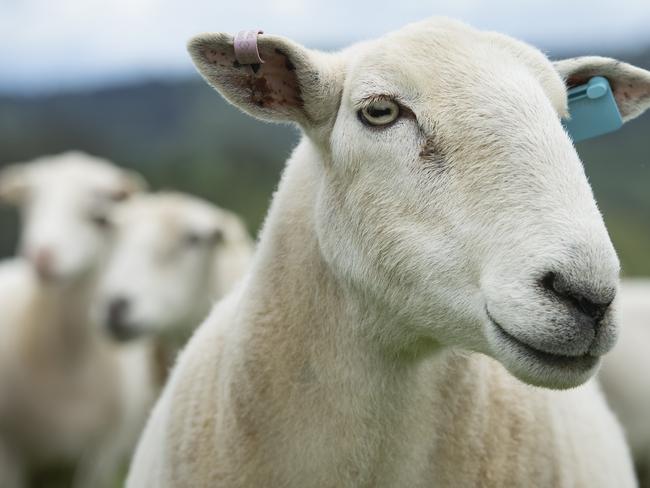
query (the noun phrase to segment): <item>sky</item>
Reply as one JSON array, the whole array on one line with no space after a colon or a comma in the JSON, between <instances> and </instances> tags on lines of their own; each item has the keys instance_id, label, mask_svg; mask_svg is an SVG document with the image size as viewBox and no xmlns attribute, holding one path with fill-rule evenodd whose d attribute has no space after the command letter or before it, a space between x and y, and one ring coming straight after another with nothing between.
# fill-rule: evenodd
<instances>
[{"instance_id":1,"label":"sky","mask_svg":"<svg viewBox=\"0 0 650 488\"><path fill-rule=\"evenodd\" d=\"M157 77L192 73L192 68L184 45L193 34L211 31L236 32L241 29L260 28L267 32L286 36L312 47L339 47L354 41L375 37L413 21L433 15L445 15L463 20L477 27L501 31L532 43L547 50L597 53L650 47L650 0L518 0L400 0L389 2L373 0L76 0L0 0L0 91L13 92L47 91L83 86L90 86L141 77Z\"/></svg>"}]
</instances>

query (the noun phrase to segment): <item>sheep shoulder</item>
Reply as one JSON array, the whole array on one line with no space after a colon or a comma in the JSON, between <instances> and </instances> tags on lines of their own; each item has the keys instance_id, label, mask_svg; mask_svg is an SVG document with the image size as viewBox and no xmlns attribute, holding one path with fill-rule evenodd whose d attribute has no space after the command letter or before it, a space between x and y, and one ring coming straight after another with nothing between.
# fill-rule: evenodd
<instances>
[{"instance_id":1,"label":"sheep shoulder","mask_svg":"<svg viewBox=\"0 0 650 488\"><path fill-rule=\"evenodd\" d=\"M214 450L218 447L214 440L214 421L220 414L218 406L220 378L228 373L222 368L223 346L228 327L232 323L238 295L234 291L216 305L208 318L197 330L179 356L171 375L149 418L144 433L139 442L127 483L129 487L157 486L162 488L183 485L183 480L193 479L214 480L213 474L219 471ZM172 466L167 463L173 459L180 461ZM185 423L182 419L190 421Z\"/></svg>"}]
</instances>

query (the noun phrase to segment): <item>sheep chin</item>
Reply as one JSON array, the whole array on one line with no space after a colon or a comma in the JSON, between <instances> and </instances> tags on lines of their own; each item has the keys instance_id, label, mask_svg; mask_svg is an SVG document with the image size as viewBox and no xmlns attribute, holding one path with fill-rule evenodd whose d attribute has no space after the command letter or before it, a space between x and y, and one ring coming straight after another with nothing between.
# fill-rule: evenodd
<instances>
[{"instance_id":1,"label":"sheep chin","mask_svg":"<svg viewBox=\"0 0 650 488\"><path fill-rule=\"evenodd\" d=\"M582 355L572 356L544 352L529 345L510 334L499 324L490 318L488 325L487 337L492 351L492 356L496 359L514 376L523 382L534 386L560 390L573 388L581 385L589 380L596 373L600 360L600 356L587 353Z\"/></svg>"}]
</instances>

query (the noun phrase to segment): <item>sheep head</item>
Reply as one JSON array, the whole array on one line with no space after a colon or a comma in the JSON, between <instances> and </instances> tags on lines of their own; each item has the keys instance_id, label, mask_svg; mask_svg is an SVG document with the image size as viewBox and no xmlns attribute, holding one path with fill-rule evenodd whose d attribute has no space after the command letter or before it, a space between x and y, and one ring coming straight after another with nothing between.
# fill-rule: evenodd
<instances>
[{"instance_id":1,"label":"sheep head","mask_svg":"<svg viewBox=\"0 0 650 488\"><path fill-rule=\"evenodd\" d=\"M84 275L96 268L109 240L108 236L111 226L109 211L115 202L126 198L144 186L143 180L137 174L117 168L108 162L79 152L69 152L54 156L46 156L29 163L11 165L0 173L0 188L3 196L20 208L23 220L20 241L20 252L32 263L37 274L42 280L52 283L64 283Z\"/></svg>"},{"instance_id":2,"label":"sheep head","mask_svg":"<svg viewBox=\"0 0 650 488\"><path fill-rule=\"evenodd\" d=\"M147 334L177 338L186 337L192 329L207 313L214 299L212 280L221 270L214 269L217 255L236 243L240 232L245 235L243 227L234 216L200 199L176 193L159 193L137 196L117 206L113 215L114 246L100 281L96 310L98 321L118 340L127 340Z\"/></svg>"},{"instance_id":3,"label":"sheep head","mask_svg":"<svg viewBox=\"0 0 650 488\"><path fill-rule=\"evenodd\" d=\"M650 90L650 73L612 60L563 61L554 66L539 50L500 34L479 31L448 19L431 19L333 54L317 53L275 36L259 35L262 65L240 65L235 56L231 35L205 34L190 41L189 50L202 76L231 102L259 119L298 122L308 139L304 164L317 165L318 183L314 195L314 225L323 258L341 281L377 315L374 337L389 350L422 354L446 347L485 353L500 361L512 374L529 383L554 388L571 388L593 376L600 358L615 343L616 329L611 305L618 287L619 263L577 154L560 121L567 113L567 82L598 74L609 77L625 121L647 109Z\"/></svg>"}]
</instances>

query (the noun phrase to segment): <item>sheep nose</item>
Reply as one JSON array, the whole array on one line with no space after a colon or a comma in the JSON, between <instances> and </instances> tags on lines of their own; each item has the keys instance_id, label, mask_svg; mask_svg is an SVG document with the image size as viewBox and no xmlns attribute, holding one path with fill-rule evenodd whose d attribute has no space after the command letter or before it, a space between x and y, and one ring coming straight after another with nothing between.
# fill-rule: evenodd
<instances>
[{"instance_id":1,"label":"sheep nose","mask_svg":"<svg viewBox=\"0 0 650 488\"><path fill-rule=\"evenodd\" d=\"M121 341L126 341L132 337L133 333L128 322L128 315L130 307L130 300L124 297L116 297L109 301L107 309L107 326L112 336Z\"/></svg>"},{"instance_id":2,"label":"sheep nose","mask_svg":"<svg viewBox=\"0 0 650 488\"><path fill-rule=\"evenodd\" d=\"M614 298L614 293L612 289L608 289L601 292L588 289L586 287L573 284L560 274L553 272L549 272L544 275L541 282L544 288L556 297L569 304L580 313L584 316L589 319L593 327L597 330L604 316L611 304Z\"/></svg>"},{"instance_id":3,"label":"sheep nose","mask_svg":"<svg viewBox=\"0 0 650 488\"><path fill-rule=\"evenodd\" d=\"M54 277L54 253L51 248L43 247L28 254L28 260L31 262L39 277L44 280L48 280Z\"/></svg>"}]
</instances>

